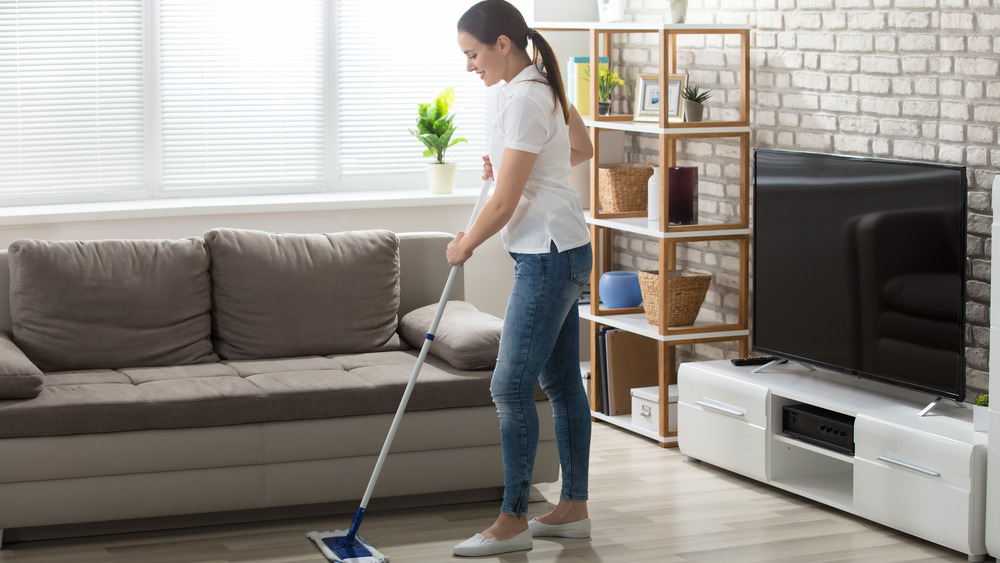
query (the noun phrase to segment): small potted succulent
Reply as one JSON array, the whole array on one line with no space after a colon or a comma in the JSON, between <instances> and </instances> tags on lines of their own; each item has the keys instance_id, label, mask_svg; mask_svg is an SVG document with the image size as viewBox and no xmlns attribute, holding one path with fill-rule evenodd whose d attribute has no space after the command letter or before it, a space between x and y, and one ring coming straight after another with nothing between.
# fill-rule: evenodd
<instances>
[{"instance_id":1,"label":"small potted succulent","mask_svg":"<svg viewBox=\"0 0 1000 563\"><path fill-rule=\"evenodd\" d=\"M988 394L979 394L975 401L973 416L974 431L986 432L988 429L989 405L989 398Z\"/></svg>"},{"instance_id":2,"label":"small potted succulent","mask_svg":"<svg viewBox=\"0 0 1000 563\"><path fill-rule=\"evenodd\" d=\"M624 80L615 72L600 64L598 79L598 110L600 115L609 115L611 103L610 98L614 90L619 86L624 85ZM589 82L590 78L590 69L588 66L584 72L585 77Z\"/></svg>"},{"instance_id":3,"label":"small potted succulent","mask_svg":"<svg viewBox=\"0 0 1000 563\"><path fill-rule=\"evenodd\" d=\"M460 142L468 142L463 138L452 138L456 127L453 122L454 115L449 113L455 98L455 93L453 87L448 87L435 97L432 103L418 103L417 130L409 129L410 133L421 141L425 146L424 157L434 157L435 161L426 165L429 186L432 193L451 193L454 187L456 163L448 163L444 160L447 149Z\"/></svg>"},{"instance_id":4,"label":"small potted succulent","mask_svg":"<svg viewBox=\"0 0 1000 563\"><path fill-rule=\"evenodd\" d=\"M712 91L707 89L702 91L698 85L695 84L686 86L683 90L681 94L684 99L686 120L690 122L698 122L702 121L705 109L704 102L708 100L712 95Z\"/></svg>"}]
</instances>

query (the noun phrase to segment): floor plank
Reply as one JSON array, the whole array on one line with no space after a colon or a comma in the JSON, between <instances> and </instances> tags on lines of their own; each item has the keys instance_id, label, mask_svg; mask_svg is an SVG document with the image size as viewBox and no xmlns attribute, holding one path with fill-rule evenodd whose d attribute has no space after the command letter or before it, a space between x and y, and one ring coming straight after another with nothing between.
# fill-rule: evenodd
<instances>
[{"instance_id":1,"label":"floor plank","mask_svg":"<svg viewBox=\"0 0 1000 563\"><path fill-rule=\"evenodd\" d=\"M737 561L741 563L809 562L814 563L863 562L965 562L964 555L704 464L690 461L676 449L664 449L649 440L602 423L594 423L590 509L594 531L591 539L536 539L531 551L476 561L586 563ZM323 563L325 559L305 536L308 531L347 528L352 514L161 531L13 543L0 550L0 563ZM428 563L452 560L451 547L491 524L499 506L493 502L368 512L360 534L396 563ZM531 516L546 512L558 498L558 482L538 487L549 501L532 503Z\"/></svg>"}]
</instances>

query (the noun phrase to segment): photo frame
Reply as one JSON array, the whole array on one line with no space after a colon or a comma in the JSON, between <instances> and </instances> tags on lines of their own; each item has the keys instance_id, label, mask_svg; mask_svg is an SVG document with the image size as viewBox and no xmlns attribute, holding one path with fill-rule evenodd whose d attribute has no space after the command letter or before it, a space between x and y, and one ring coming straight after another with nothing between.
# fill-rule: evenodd
<instances>
[{"instance_id":1,"label":"photo frame","mask_svg":"<svg viewBox=\"0 0 1000 563\"><path fill-rule=\"evenodd\" d=\"M661 89L659 83L659 76L655 74L638 74L635 92L633 120L638 121L659 122L659 103L661 99L665 99L667 104L667 116L670 121L684 121L684 107L681 101L681 93L687 82L687 74L668 74L668 85L665 97L661 96Z\"/></svg>"}]
</instances>

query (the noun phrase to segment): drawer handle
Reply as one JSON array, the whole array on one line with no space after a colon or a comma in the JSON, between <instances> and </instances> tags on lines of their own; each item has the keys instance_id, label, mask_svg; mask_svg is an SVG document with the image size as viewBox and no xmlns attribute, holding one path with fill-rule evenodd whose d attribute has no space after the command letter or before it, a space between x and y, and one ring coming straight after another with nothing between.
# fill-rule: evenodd
<instances>
[{"instance_id":1,"label":"drawer handle","mask_svg":"<svg viewBox=\"0 0 1000 563\"><path fill-rule=\"evenodd\" d=\"M935 470L922 467L918 465L884 456L878 456L877 459L881 461L899 466L934 477L940 477L941 473Z\"/></svg>"},{"instance_id":2,"label":"drawer handle","mask_svg":"<svg viewBox=\"0 0 1000 563\"><path fill-rule=\"evenodd\" d=\"M641 417L651 418L652 414L652 410L650 406L646 405L642 405L642 410L640 414Z\"/></svg>"},{"instance_id":3,"label":"drawer handle","mask_svg":"<svg viewBox=\"0 0 1000 563\"><path fill-rule=\"evenodd\" d=\"M734 416L743 417L746 415L746 411L729 406L711 403L704 401L696 401L696 404L702 407L706 408Z\"/></svg>"}]
</instances>

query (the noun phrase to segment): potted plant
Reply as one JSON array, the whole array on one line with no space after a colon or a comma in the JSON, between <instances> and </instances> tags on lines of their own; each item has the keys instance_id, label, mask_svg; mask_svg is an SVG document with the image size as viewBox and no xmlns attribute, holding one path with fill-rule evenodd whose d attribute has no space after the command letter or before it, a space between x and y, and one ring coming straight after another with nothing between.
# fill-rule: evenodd
<instances>
[{"instance_id":1,"label":"potted plant","mask_svg":"<svg viewBox=\"0 0 1000 563\"><path fill-rule=\"evenodd\" d=\"M701 91L698 85L693 84L685 87L682 92L682 96L684 99L686 119L690 122L698 122L702 121L705 107L704 102L712 96L712 90L707 90Z\"/></svg>"},{"instance_id":2,"label":"potted plant","mask_svg":"<svg viewBox=\"0 0 1000 563\"><path fill-rule=\"evenodd\" d=\"M600 115L610 115L610 97L614 90L619 86L624 85L624 80L615 72L610 71L606 66L599 66L598 87L598 110ZM590 68L586 67L584 74L586 79L590 81Z\"/></svg>"},{"instance_id":3,"label":"potted plant","mask_svg":"<svg viewBox=\"0 0 1000 563\"><path fill-rule=\"evenodd\" d=\"M989 401L988 394L981 394L976 397L973 415L974 430L984 432L988 431Z\"/></svg>"},{"instance_id":4,"label":"potted plant","mask_svg":"<svg viewBox=\"0 0 1000 563\"><path fill-rule=\"evenodd\" d=\"M409 129L410 133L419 139L427 147L422 156L435 158L434 162L426 164L429 185L431 193L451 193L454 186L456 164L444 162L445 150L460 142L468 142L463 138L452 138L456 127L453 123L454 115L449 113L455 98L455 93L453 87L448 87L435 97L432 103L418 103L417 130Z\"/></svg>"}]
</instances>

